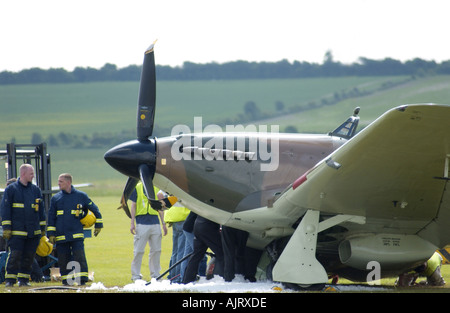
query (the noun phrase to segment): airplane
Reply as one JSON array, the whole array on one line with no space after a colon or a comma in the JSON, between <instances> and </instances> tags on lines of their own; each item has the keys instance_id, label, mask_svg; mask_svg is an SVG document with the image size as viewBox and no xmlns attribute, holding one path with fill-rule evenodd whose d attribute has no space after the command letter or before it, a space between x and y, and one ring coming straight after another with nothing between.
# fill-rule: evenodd
<instances>
[{"instance_id":1,"label":"airplane","mask_svg":"<svg viewBox=\"0 0 450 313\"><path fill-rule=\"evenodd\" d=\"M450 243L450 197L449 184L450 134L450 106L437 104L418 104L398 106L388 111L357 133L359 107L345 122L328 134L294 134L271 132L203 132L196 133L176 132L167 137L157 138L152 135L156 108L156 83L154 49L154 43L145 51L138 98L137 121L137 139L120 144L105 153L104 158L111 167L128 177L121 200L121 207L129 214L126 201L139 180L143 182L144 191L156 209L161 207L154 198L153 185L175 196L192 211L217 223L250 232L247 246L270 252L271 261L269 267L273 280L298 289L322 289L333 274L357 282L368 282L386 277L394 277L423 263L437 250Z\"/></svg>"}]
</instances>

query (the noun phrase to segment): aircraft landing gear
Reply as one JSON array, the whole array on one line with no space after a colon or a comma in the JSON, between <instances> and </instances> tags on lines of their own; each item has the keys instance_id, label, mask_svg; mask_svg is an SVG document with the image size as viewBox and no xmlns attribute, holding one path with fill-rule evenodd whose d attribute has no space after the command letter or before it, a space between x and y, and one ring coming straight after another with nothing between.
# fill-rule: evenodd
<instances>
[{"instance_id":1,"label":"aircraft landing gear","mask_svg":"<svg viewBox=\"0 0 450 313\"><path fill-rule=\"evenodd\" d=\"M308 210L278 259L273 268L273 280L285 283L291 283L303 286L324 285L328 280L328 276L324 268L316 258L317 235L319 231L319 221L320 211Z\"/></svg>"},{"instance_id":2,"label":"aircraft landing gear","mask_svg":"<svg viewBox=\"0 0 450 313\"><path fill-rule=\"evenodd\" d=\"M278 258L279 254L281 254L282 248L281 251L277 250L283 247L284 249L283 243L281 238L280 241L274 241L271 245L267 247L267 251L271 260L266 268L266 278L273 281L273 273L272 275L273 268ZM298 291L320 291L325 288L325 284L301 284L282 282L283 286L287 289Z\"/></svg>"},{"instance_id":3,"label":"aircraft landing gear","mask_svg":"<svg viewBox=\"0 0 450 313\"><path fill-rule=\"evenodd\" d=\"M349 215L335 215L319 223L320 211L308 210L303 217L300 223L293 234L290 238L285 238L281 241L276 241L271 245L267 249L272 261L271 265L273 268L271 272L274 281L281 282L288 286L298 290L318 290L322 289L328 281L328 276L323 266L316 258L316 252L318 233L343 222L351 222L361 224L365 224L365 217ZM285 243L284 239L288 239L287 244Z\"/></svg>"}]
</instances>

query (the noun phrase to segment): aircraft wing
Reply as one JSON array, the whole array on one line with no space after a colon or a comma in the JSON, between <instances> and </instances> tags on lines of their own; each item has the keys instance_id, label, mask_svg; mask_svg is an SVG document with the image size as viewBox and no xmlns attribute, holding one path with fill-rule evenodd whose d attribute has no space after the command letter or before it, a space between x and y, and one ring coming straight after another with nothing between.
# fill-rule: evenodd
<instances>
[{"instance_id":1,"label":"aircraft wing","mask_svg":"<svg viewBox=\"0 0 450 313\"><path fill-rule=\"evenodd\" d=\"M298 179L274 202L273 207L278 212L286 217L297 215L303 210L312 209L327 213L363 216L367 218L402 219L427 221L434 218L438 212L445 185L449 178L450 138L450 105L408 105L393 109L387 112L334 152Z\"/></svg>"}]
</instances>

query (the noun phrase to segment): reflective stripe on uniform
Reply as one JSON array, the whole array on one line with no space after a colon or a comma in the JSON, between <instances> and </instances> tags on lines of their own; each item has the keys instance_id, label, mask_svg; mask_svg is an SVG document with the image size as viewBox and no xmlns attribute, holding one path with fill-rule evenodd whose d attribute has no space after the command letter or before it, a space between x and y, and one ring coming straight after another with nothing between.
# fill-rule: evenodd
<instances>
[{"instance_id":1,"label":"reflective stripe on uniform","mask_svg":"<svg viewBox=\"0 0 450 313\"><path fill-rule=\"evenodd\" d=\"M88 277L88 273L86 272L74 272L76 273L71 273L67 275L62 275L61 278L62 280L73 279L79 277Z\"/></svg>"},{"instance_id":2,"label":"reflective stripe on uniform","mask_svg":"<svg viewBox=\"0 0 450 313\"><path fill-rule=\"evenodd\" d=\"M13 230L12 233L12 235L26 236L29 234L25 231L19 231ZM40 234L40 231L39 232Z\"/></svg>"},{"instance_id":3,"label":"reflective stripe on uniform","mask_svg":"<svg viewBox=\"0 0 450 313\"><path fill-rule=\"evenodd\" d=\"M76 233L78 234L73 234L73 238L84 238L84 233Z\"/></svg>"},{"instance_id":4,"label":"reflective stripe on uniform","mask_svg":"<svg viewBox=\"0 0 450 313\"><path fill-rule=\"evenodd\" d=\"M18 273L17 276L17 278L24 278L29 280L30 278L30 274Z\"/></svg>"},{"instance_id":5,"label":"reflective stripe on uniform","mask_svg":"<svg viewBox=\"0 0 450 313\"><path fill-rule=\"evenodd\" d=\"M6 273L5 276L6 279L17 279L17 274L12 274Z\"/></svg>"}]
</instances>

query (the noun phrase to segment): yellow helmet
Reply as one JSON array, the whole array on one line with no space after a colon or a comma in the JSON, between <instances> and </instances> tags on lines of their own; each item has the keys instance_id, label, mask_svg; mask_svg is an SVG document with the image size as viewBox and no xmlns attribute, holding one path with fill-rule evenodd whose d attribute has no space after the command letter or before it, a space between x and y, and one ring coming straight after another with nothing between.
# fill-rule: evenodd
<instances>
[{"instance_id":1,"label":"yellow helmet","mask_svg":"<svg viewBox=\"0 0 450 313\"><path fill-rule=\"evenodd\" d=\"M96 218L92 211L88 210L86 214L80 221L82 224L84 228L89 228L95 224L96 220Z\"/></svg>"},{"instance_id":2,"label":"yellow helmet","mask_svg":"<svg viewBox=\"0 0 450 313\"><path fill-rule=\"evenodd\" d=\"M39 256L44 257L49 256L53 249L53 244L49 242L49 240L46 236L42 236L41 238L38 246L36 252Z\"/></svg>"}]
</instances>

